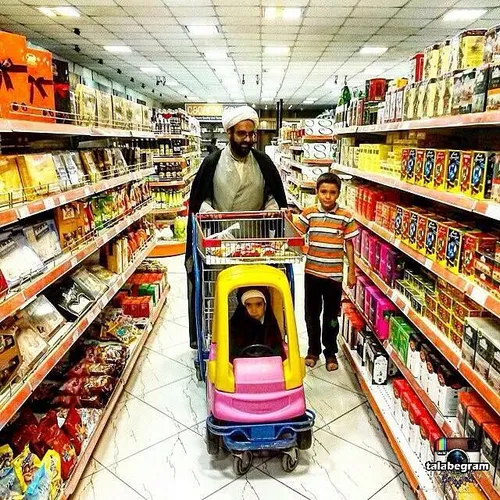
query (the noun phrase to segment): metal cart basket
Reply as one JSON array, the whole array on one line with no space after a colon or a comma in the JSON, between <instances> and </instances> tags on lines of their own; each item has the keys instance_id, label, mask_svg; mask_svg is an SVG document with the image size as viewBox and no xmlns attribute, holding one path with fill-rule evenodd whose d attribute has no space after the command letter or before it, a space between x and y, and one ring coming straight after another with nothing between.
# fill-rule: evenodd
<instances>
[{"instance_id":1,"label":"metal cart basket","mask_svg":"<svg viewBox=\"0 0 500 500\"><path fill-rule=\"evenodd\" d=\"M195 314L198 348L198 354L195 364L198 380L205 380L205 363L208 358L211 340L211 333L215 295L215 283L219 272L230 265L264 263L278 267L286 273L293 297L294 293L293 263L300 263L303 258L304 239L295 227L286 212L282 211L215 213L193 214L193 248L197 248L193 254L194 274ZM230 315L235 311L236 305L236 291L230 299Z\"/></svg>"}]
</instances>

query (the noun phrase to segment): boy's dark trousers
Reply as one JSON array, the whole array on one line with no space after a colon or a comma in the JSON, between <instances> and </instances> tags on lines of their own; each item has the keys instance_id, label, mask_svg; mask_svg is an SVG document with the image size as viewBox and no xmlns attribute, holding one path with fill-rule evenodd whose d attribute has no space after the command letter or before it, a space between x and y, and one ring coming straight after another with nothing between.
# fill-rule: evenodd
<instances>
[{"instance_id":1,"label":"boy's dark trousers","mask_svg":"<svg viewBox=\"0 0 500 500\"><path fill-rule=\"evenodd\" d=\"M308 354L318 356L321 354L321 339L324 347L324 354L327 359L337 354L338 350L337 339L339 328L338 318L340 314L341 301L342 295L342 283L328 278L321 278L305 272L305 318L307 327L309 342ZM320 320L320 316L323 309L323 327L321 330Z\"/></svg>"}]
</instances>

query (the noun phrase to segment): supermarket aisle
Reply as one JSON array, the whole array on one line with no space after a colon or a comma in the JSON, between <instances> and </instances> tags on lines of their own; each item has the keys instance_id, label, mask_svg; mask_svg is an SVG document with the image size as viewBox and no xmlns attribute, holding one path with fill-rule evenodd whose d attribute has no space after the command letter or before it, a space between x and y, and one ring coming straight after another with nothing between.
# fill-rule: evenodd
<instances>
[{"instance_id":1,"label":"supermarket aisle","mask_svg":"<svg viewBox=\"0 0 500 500\"><path fill-rule=\"evenodd\" d=\"M107 500L114 497L123 500L164 500L179 492L185 500L212 499L269 499L273 498L344 499L354 500L413 499L413 495L406 483L401 469L346 360L339 358L340 370L329 374L323 365L311 370L306 380L308 404L317 414L314 447L302 454L298 468L291 474L283 473L279 460L267 457L255 458L253 468L245 477L235 478L231 458L212 458L206 452L203 438L206 413L204 384L197 381L192 364L192 352L188 347L186 290L183 257L166 260L171 288L168 303L135 368L135 375L131 378L75 495L77 500ZM298 294L298 322L303 355L307 347L303 317L302 276L299 272L296 277Z\"/></svg>"}]
</instances>

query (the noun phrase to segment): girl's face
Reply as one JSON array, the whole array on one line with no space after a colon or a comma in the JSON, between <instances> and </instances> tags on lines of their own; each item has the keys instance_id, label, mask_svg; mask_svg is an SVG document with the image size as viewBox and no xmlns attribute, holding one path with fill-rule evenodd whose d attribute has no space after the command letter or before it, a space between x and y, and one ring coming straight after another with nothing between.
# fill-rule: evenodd
<instances>
[{"instance_id":1,"label":"girl's face","mask_svg":"<svg viewBox=\"0 0 500 500\"><path fill-rule=\"evenodd\" d=\"M252 298L248 299L245 303L245 307L248 314L252 318L260 321L263 317L265 313L265 304L262 298Z\"/></svg>"}]
</instances>

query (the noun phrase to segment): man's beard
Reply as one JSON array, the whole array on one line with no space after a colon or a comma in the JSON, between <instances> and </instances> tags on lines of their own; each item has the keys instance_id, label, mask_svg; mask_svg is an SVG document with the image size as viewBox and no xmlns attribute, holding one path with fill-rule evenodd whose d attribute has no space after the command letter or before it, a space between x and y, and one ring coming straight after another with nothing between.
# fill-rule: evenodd
<instances>
[{"instance_id":1,"label":"man's beard","mask_svg":"<svg viewBox=\"0 0 500 500\"><path fill-rule=\"evenodd\" d=\"M250 152L252 148L252 144L242 144L235 142L237 141L230 140L230 143L232 151L238 156L242 157L246 157Z\"/></svg>"}]
</instances>

